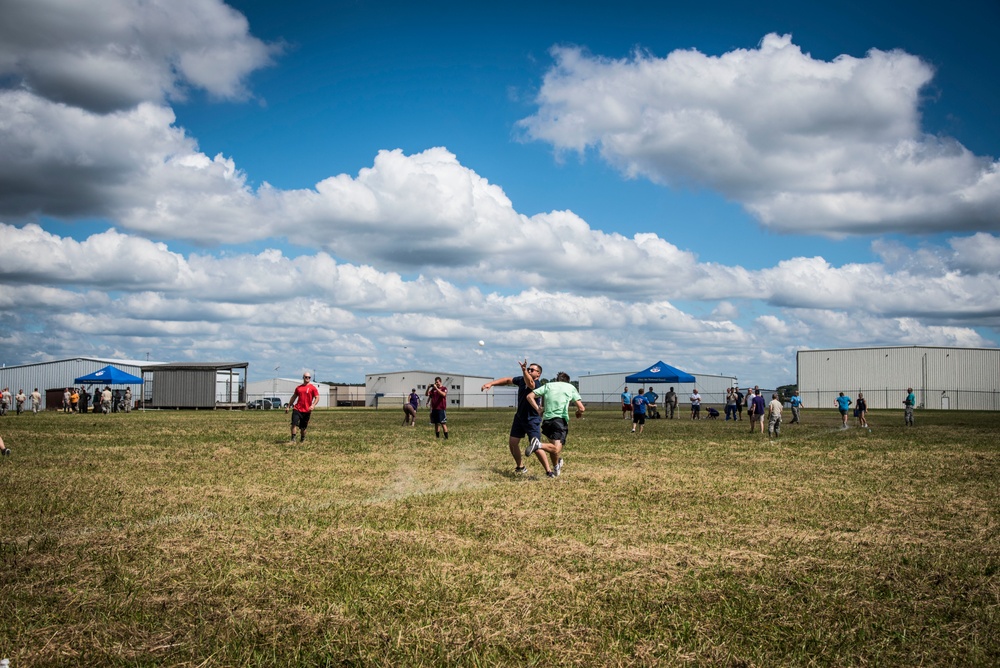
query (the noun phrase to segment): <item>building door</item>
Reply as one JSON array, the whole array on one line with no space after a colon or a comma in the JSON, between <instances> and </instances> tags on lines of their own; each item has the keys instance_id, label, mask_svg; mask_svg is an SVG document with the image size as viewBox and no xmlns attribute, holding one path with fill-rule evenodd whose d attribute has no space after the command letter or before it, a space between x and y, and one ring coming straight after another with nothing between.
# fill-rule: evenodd
<instances>
[{"instance_id":1,"label":"building door","mask_svg":"<svg viewBox=\"0 0 1000 668\"><path fill-rule=\"evenodd\" d=\"M948 410L950 407L950 398L946 396L942 396L941 399L941 409L944 410Z\"/></svg>"}]
</instances>

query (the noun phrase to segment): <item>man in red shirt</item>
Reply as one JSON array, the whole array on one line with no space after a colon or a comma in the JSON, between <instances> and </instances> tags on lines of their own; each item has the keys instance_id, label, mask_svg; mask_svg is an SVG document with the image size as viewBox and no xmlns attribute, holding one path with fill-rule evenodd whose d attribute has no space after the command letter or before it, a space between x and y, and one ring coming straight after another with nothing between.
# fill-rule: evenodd
<instances>
[{"instance_id":1,"label":"man in red shirt","mask_svg":"<svg viewBox=\"0 0 1000 668\"><path fill-rule=\"evenodd\" d=\"M296 430L298 429L300 436L300 442L304 441L312 409L316 406L319 400L319 392L317 387L311 384L311 374L307 372L303 376L303 383L295 388L291 399L286 408L286 414L292 409L290 442L295 442Z\"/></svg>"},{"instance_id":2,"label":"man in red shirt","mask_svg":"<svg viewBox=\"0 0 1000 668\"><path fill-rule=\"evenodd\" d=\"M440 438L440 431L443 427L444 438L448 440L448 429L446 419L447 395L448 390L447 386L443 385L441 377L436 377L433 384L427 389L426 394L429 398L429 402L431 410L430 418L435 430L435 436Z\"/></svg>"}]
</instances>

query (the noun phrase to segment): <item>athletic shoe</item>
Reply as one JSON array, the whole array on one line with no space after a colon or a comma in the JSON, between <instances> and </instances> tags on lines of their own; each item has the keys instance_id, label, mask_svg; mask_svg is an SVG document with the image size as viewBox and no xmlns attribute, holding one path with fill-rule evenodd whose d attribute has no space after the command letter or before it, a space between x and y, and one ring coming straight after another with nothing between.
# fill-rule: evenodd
<instances>
[{"instance_id":1,"label":"athletic shoe","mask_svg":"<svg viewBox=\"0 0 1000 668\"><path fill-rule=\"evenodd\" d=\"M557 476L561 475L561 471L563 467L564 459L560 458L557 463L555 468L555 472L556 476Z\"/></svg>"},{"instance_id":2,"label":"athletic shoe","mask_svg":"<svg viewBox=\"0 0 1000 668\"><path fill-rule=\"evenodd\" d=\"M11 454L11 449L9 448L5 448L2 453L2 456L10 456Z\"/></svg>"},{"instance_id":3,"label":"athletic shoe","mask_svg":"<svg viewBox=\"0 0 1000 668\"><path fill-rule=\"evenodd\" d=\"M525 450L524 455L529 456L539 450L541 446L540 440L536 438L532 438L528 446Z\"/></svg>"},{"instance_id":4,"label":"athletic shoe","mask_svg":"<svg viewBox=\"0 0 1000 668\"><path fill-rule=\"evenodd\" d=\"M515 468L514 474L518 476L521 475L525 474L527 470L526 466L521 466Z\"/></svg>"},{"instance_id":5,"label":"athletic shoe","mask_svg":"<svg viewBox=\"0 0 1000 668\"><path fill-rule=\"evenodd\" d=\"M290 438L290 442L294 443L295 441L295 436L293 433Z\"/></svg>"},{"instance_id":6,"label":"athletic shoe","mask_svg":"<svg viewBox=\"0 0 1000 668\"><path fill-rule=\"evenodd\" d=\"M558 476L558 473L555 471L549 471L545 474L550 478L554 478Z\"/></svg>"}]
</instances>

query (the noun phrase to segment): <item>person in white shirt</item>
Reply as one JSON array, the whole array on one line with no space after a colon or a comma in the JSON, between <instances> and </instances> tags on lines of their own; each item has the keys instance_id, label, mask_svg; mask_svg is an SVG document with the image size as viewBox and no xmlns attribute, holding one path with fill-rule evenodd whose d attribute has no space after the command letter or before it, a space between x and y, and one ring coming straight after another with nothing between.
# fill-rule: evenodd
<instances>
[{"instance_id":1,"label":"person in white shirt","mask_svg":"<svg viewBox=\"0 0 1000 668\"><path fill-rule=\"evenodd\" d=\"M778 398L778 393L773 393L771 402L768 405L768 430L769 436L773 435L775 437L779 436L783 405Z\"/></svg>"},{"instance_id":2,"label":"person in white shirt","mask_svg":"<svg viewBox=\"0 0 1000 668\"><path fill-rule=\"evenodd\" d=\"M691 420L700 419L701 396L698 392L696 388L694 388L690 396L691 408Z\"/></svg>"}]
</instances>

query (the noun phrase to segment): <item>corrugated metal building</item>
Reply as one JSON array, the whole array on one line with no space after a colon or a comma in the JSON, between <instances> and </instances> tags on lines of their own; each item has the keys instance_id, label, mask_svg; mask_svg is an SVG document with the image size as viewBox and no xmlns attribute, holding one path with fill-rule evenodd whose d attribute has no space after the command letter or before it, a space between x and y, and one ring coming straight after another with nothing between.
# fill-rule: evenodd
<instances>
[{"instance_id":1,"label":"corrugated metal building","mask_svg":"<svg viewBox=\"0 0 1000 668\"><path fill-rule=\"evenodd\" d=\"M0 368L0 389L8 387L14 395L21 388L28 396L37 387L43 397L42 404L43 409L57 410L61 408L63 389L75 386L74 379L97 371L109 364L132 375L141 376L141 366L156 364L150 362L80 357L21 365ZM131 387L133 396L138 397L142 396L142 385L125 386L116 386L123 391L127 387Z\"/></svg>"},{"instance_id":2,"label":"corrugated metal building","mask_svg":"<svg viewBox=\"0 0 1000 668\"><path fill-rule=\"evenodd\" d=\"M489 407L512 406L514 402L503 387L491 392L481 392L482 385L493 378L490 377L419 370L366 374L365 392L366 406L386 406L401 407L410 390L415 388L424 406L426 388L434 383L434 377L441 376L443 384L447 386L449 407ZM516 399L516 390L512 396Z\"/></svg>"},{"instance_id":3,"label":"corrugated metal building","mask_svg":"<svg viewBox=\"0 0 1000 668\"><path fill-rule=\"evenodd\" d=\"M246 374L249 362L234 363L174 363L142 366L141 370L144 381L142 398L145 408L170 409L185 409L246 408Z\"/></svg>"},{"instance_id":4,"label":"corrugated metal building","mask_svg":"<svg viewBox=\"0 0 1000 668\"><path fill-rule=\"evenodd\" d=\"M856 400L858 392L863 392L870 409L887 408L902 409L907 388L914 388L918 407L929 409L1000 410L1000 349L931 347L913 346L798 351L797 356L797 377L798 387L806 407L833 408L836 395L843 391Z\"/></svg>"},{"instance_id":5,"label":"corrugated metal building","mask_svg":"<svg viewBox=\"0 0 1000 668\"><path fill-rule=\"evenodd\" d=\"M662 398L672 385L679 398L679 409L683 409L688 405L687 401L693 389L697 388L702 398L703 405L724 405L727 389L736 385L737 378L733 376L691 373L696 379L696 383L680 383L670 384L652 383L654 391ZM639 370L633 371L587 375L579 377L579 386L582 399L588 407L592 404L607 407L620 407L620 396L626 385L625 378ZM633 394L639 389L640 385L632 384L628 388Z\"/></svg>"}]
</instances>

